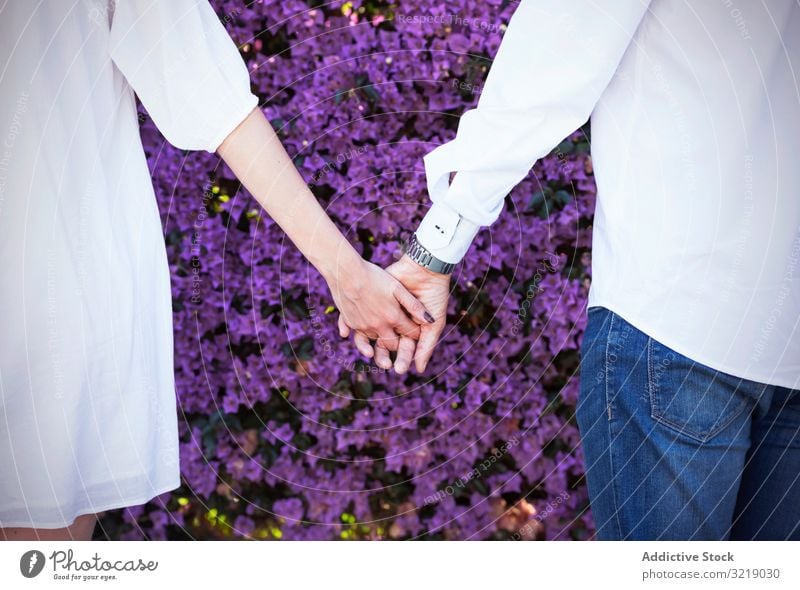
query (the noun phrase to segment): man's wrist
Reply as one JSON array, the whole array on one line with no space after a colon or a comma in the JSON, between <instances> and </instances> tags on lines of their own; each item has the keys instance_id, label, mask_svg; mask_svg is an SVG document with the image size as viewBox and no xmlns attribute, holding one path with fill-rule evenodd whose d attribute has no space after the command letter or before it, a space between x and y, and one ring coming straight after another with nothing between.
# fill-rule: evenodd
<instances>
[{"instance_id":1,"label":"man's wrist","mask_svg":"<svg viewBox=\"0 0 800 590\"><path fill-rule=\"evenodd\" d=\"M411 259L405 252L398 261L398 264L411 271L420 278L424 279L427 278L439 278L437 279L446 278L449 280L450 274L443 274L435 272L428 268L421 265L417 262Z\"/></svg>"},{"instance_id":2,"label":"man's wrist","mask_svg":"<svg viewBox=\"0 0 800 590\"><path fill-rule=\"evenodd\" d=\"M406 257L420 266L425 269L436 274L449 275L453 270L456 264L443 261L436 257L419 242L415 233L411 235L410 239L404 245L403 250Z\"/></svg>"}]
</instances>

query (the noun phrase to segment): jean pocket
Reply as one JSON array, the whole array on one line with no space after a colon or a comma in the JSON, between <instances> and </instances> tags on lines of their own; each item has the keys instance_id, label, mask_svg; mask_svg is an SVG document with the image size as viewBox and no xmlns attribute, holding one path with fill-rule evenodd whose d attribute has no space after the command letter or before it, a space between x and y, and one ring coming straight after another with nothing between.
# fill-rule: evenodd
<instances>
[{"instance_id":1,"label":"jean pocket","mask_svg":"<svg viewBox=\"0 0 800 590\"><path fill-rule=\"evenodd\" d=\"M649 337L647 356L648 382L651 416L654 420L678 433L700 442L708 442L716 437L745 411L752 401L738 386L741 380L691 360Z\"/></svg>"}]
</instances>

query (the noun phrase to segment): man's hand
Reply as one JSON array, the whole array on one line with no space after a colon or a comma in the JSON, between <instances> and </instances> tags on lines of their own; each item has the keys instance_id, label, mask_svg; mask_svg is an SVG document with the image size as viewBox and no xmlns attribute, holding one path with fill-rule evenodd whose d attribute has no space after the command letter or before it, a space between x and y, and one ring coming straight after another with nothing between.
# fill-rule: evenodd
<instances>
[{"instance_id":1,"label":"man's hand","mask_svg":"<svg viewBox=\"0 0 800 590\"><path fill-rule=\"evenodd\" d=\"M398 261L387 267L386 271L400 281L410 293L416 297L435 319L434 323L421 323L418 343L407 337L401 337L394 365L395 371L402 374L408 370L412 357L419 374L424 371L446 323L446 316L450 287L450 276L433 272L412 261L408 256L403 255Z\"/></svg>"}]
</instances>

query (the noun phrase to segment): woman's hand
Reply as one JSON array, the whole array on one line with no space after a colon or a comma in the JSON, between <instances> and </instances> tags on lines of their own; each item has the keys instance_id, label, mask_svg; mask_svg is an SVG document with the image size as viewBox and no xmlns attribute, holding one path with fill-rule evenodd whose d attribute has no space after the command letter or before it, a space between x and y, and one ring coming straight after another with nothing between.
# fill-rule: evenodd
<instances>
[{"instance_id":1,"label":"woman's hand","mask_svg":"<svg viewBox=\"0 0 800 590\"><path fill-rule=\"evenodd\" d=\"M388 351L397 351L399 357L406 358L409 365L414 354L416 341L420 336L420 325L430 325L436 321L421 302L408 291L400 282L378 266L359 258L359 262L348 266L332 275L325 276L339 312L339 333L344 338L348 337L351 330L355 331L354 342L360 353L369 358L374 356L377 365L389 370L392 366ZM375 352L370 343L370 339L375 340Z\"/></svg>"}]
</instances>

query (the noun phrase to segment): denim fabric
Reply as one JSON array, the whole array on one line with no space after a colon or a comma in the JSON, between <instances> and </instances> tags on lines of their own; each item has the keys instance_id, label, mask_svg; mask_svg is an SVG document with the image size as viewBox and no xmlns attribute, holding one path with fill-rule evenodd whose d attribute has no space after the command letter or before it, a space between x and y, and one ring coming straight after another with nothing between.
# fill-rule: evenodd
<instances>
[{"instance_id":1,"label":"denim fabric","mask_svg":"<svg viewBox=\"0 0 800 590\"><path fill-rule=\"evenodd\" d=\"M581 387L576 415L581 436L591 507L600 540L741 540L745 539L800 540L800 391L744 380L699 364L654 340L608 309L592 306L582 346Z\"/></svg>"}]
</instances>

